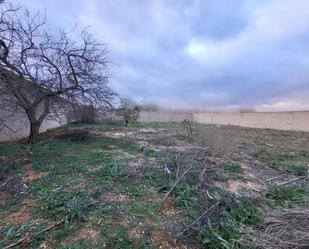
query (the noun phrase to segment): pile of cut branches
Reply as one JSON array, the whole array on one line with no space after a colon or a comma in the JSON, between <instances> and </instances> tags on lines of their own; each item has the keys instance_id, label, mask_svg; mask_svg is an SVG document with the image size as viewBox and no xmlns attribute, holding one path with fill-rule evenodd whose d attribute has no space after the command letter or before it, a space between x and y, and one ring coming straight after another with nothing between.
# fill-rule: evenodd
<instances>
[{"instance_id":1,"label":"pile of cut branches","mask_svg":"<svg viewBox=\"0 0 309 249\"><path fill-rule=\"evenodd\" d=\"M242 240L258 248L271 249L279 248L283 249L298 248L309 248L309 209L282 209L284 210L279 210L267 212L264 217L264 223L265 229L261 231L246 228L246 236L243 237Z\"/></svg>"}]
</instances>

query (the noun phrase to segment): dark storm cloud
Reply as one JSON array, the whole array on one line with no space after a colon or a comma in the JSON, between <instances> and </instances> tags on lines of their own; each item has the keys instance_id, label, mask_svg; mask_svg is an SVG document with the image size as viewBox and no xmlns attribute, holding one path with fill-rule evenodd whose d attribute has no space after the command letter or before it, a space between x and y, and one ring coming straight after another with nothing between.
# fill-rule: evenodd
<instances>
[{"instance_id":1,"label":"dark storm cloud","mask_svg":"<svg viewBox=\"0 0 309 249\"><path fill-rule=\"evenodd\" d=\"M44 1L33 0L26 3L33 9L46 9L48 20L54 25L69 29L76 24L80 27L90 25L99 38L108 45L113 63L111 84L122 94L130 96L142 103L156 102L163 107L202 108L227 108L243 106L255 106L261 109L282 109L309 108L306 99L309 94L309 21L309 1L305 0L241 0L237 1L227 0L196 0L192 1L180 0L155 0L149 1L129 0L78 0L72 1L48 0Z\"/></svg>"}]
</instances>

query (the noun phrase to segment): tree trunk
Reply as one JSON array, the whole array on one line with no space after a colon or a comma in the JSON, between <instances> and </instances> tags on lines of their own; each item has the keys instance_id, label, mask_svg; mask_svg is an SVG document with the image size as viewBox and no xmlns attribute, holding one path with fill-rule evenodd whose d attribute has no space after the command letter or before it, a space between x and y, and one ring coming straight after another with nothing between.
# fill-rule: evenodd
<instances>
[{"instance_id":1,"label":"tree trunk","mask_svg":"<svg viewBox=\"0 0 309 249\"><path fill-rule=\"evenodd\" d=\"M28 143L35 144L37 142L39 134L40 123L38 122L30 122L30 134L28 138Z\"/></svg>"}]
</instances>

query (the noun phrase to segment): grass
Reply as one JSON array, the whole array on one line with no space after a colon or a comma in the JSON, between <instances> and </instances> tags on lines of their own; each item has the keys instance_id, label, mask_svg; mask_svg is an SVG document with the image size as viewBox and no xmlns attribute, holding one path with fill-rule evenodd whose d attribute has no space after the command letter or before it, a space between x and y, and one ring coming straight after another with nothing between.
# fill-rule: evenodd
<instances>
[{"instance_id":1,"label":"grass","mask_svg":"<svg viewBox=\"0 0 309 249\"><path fill-rule=\"evenodd\" d=\"M282 175L305 177L307 173L306 164L309 160L309 134L251 129L228 126L201 125L194 127L192 140L182 139L183 126L173 123L144 123L127 127L98 124L72 124L64 129L54 130L43 135L40 143L32 146L19 143L0 143L0 154L0 191L0 248L9 245L24 237L28 232L35 234L52 224L61 221L60 225L34 238L21 248L37 248L47 246L54 248L156 248L166 245L172 246L173 236L201 215L209 206L218 201L219 205L206 217L187 231L178 243L189 248L252 248L241 241L244 226L262 230L263 224L263 210L269 208L301 208L308 203L308 188L304 183L284 186L269 186L265 193L246 195L241 195L229 189L229 184L236 181L241 185L257 179L249 179L246 175L248 170L260 180L260 170L267 178L278 177ZM190 160L194 160L194 167L177 185L163 209L159 211L160 202L176 178L176 160L178 165L185 168L190 164ZM201 148L210 147L208 153L184 159L194 146ZM75 135L81 130L88 137L82 140L68 138L67 133L73 130ZM173 173L167 174L164 170L165 163ZM202 176L203 168L211 168Z\"/></svg>"},{"instance_id":2,"label":"grass","mask_svg":"<svg viewBox=\"0 0 309 249\"><path fill-rule=\"evenodd\" d=\"M238 164L225 164L224 166L224 170L229 173L239 175L243 175L244 171L242 167Z\"/></svg>"},{"instance_id":3,"label":"grass","mask_svg":"<svg viewBox=\"0 0 309 249\"><path fill-rule=\"evenodd\" d=\"M25 144L13 143L0 143L0 155L6 157L12 157L17 155L21 152L29 148L29 145Z\"/></svg>"},{"instance_id":4,"label":"grass","mask_svg":"<svg viewBox=\"0 0 309 249\"><path fill-rule=\"evenodd\" d=\"M262 162L275 169L279 170L293 174L297 176L305 176L307 173L307 163L308 155L306 152L302 151L291 152L287 151L279 151L275 149L262 149L256 155Z\"/></svg>"},{"instance_id":5,"label":"grass","mask_svg":"<svg viewBox=\"0 0 309 249\"><path fill-rule=\"evenodd\" d=\"M269 188L266 194L266 197L272 201L273 205L278 206L286 207L291 207L296 206L300 204L304 204L306 201L308 204L308 194L305 189L304 186L271 186L273 187Z\"/></svg>"},{"instance_id":6,"label":"grass","mask_svg":"<svg viewBox=\"0 0 309 249\"><path fill-rule=\"evenodd\" d=\"M42 193L38 202L39 207L44 214L49 216L55 219L59 220L65 224L68 224L74 220L86 221L91 206L92 208L95 204L93 200L89 199L85 193L81 192L73 193L69 193L61 191L61 192Z\"/></svg>"}]
</instances>

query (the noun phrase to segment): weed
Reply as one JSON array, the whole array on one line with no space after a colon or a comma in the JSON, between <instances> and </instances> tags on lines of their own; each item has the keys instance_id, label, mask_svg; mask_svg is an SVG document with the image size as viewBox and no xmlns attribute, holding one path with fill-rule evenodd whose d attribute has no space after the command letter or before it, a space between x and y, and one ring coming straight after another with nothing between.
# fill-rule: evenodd
<instances>
[{"instance_id":1,"label":"weed","mask_svg":"<svg viewBox=\"0 0 309 249\"><path fill-rule=\"evenodd\" d=\"M240 165L238 164L225 164L224 166L224 170L227 172L236 174L241 175L245 172L244 171Z\"/></svg>"},{"instance_id":2,"label":"weed","mask_svg":"<svg viewBox=\"0 0 309 249\"><path fill-rule=\"evenodd\" d=\"M201 231L202 241L203 245L207 248L250 248L244 244L239 241L242 235L240 227L244 225L253 226L255 227L260 225L261 221L260 216L258 209L258 204L253 200L249 198L236 198L232 196L230 198L224 199L220 207L219 216L210 217L205 223L202 227Z\"/></svg>"},{"instance_id":3,"label":"weed","mask_svg":"<svg viewBox=\"0 0 309 249\"><path fill-rule=\"evenodd\" d=\"M199 201L200 196L201 197L197 186L188 184L184 184L176 189L175 194L175 203L185 208L189 216L195 218L198 216L198 210L195 209Z\"/></svg>"},{"instance_id":4,"label":"weed","mask_svg":"<svg viewBox=\"0 0 309 249\"><path fill-rule=\"evenodd\" d=\"M105 226L104 229L103 233L107 235L102 240L101 245L103 245L103 248L110 248L121 249L125 248L130 249L149 249L154 248L142 238L138 239L134 242L130 240L127 232L127 228L121 225L117 225L112 227L108 226ZM107 224L110 225L112 224Z\"/></svg>"},{"instance_id":5,"label":"weed","mask_svg":"<svg viewBox=\"0 0 309 249\"><path fill-rule=\"evenodd\" d=\"M126 184L121 187L121 192L126 195L132 197L139 197L144 196L146 191L147 191L146 186L141 184L135 185L137 184Z\"/></svg>"},{"instance_id":6,"label":"weed","mask_svg":"<svg viewBox=\"0 0 309 249\"><path fill-rule=\"evenodd\" d=\"M244 180L243 174L244 176L244 171L242 167L238 164L233 163L231 164L225 164L224 167L224 176L226 180L230 179L239 180Z\"/></svg>"},{"instance_id":7,"label":"weed","mask_svg":"<svg viewBox=\"0 0 309 249\"><path fill-rule=\"evenodd\" d=\"M212 222L209 220L207 224L202 229L202 242L205 247L205 248L214 249L222 248L227 249L240 248L238 241L240 239L241 235L238 228L236 223L232 220L228 219L225 219L224 222L219 223L217 222Z\"/></svg>"},{"instance_id":8,"label":"weed","mask_svg":"<svg viewBox=\"0 0 309 249\"><path fill-rule=\"evenodd\" d=\"M141 153L144 154L145 157L154 157L156 155L156 151L152 149L146 147L138 146L134 144L130 143L132 144L126 144L124 147L124 148L128 153L133 154Z\"/></svg>"},{"instance_id":9,"label":"weed","mask_svg":"<svg viewBox=\"0 0 309 249\"><path fill-rule=\"evenodd\" d=\"M66 235L67 237L69 233L68 229L62 228L64 229L59 229L51 232L50 235L53 238L59 241L60 241L66 237Z\"/></svg>"},{"instance_id":10,"label":"weed","mask_svg":"<svg viewBox=\"0 0 309 249\"><path fill-rule=\"evenodd\" d=\"M21 225L15 224L10 224L6 227L4 228L3 233L3 239L6 241L15 237L19 237L24 234L25 230L26 232L29 227L29 224L23 223L25 224L19 224Z\"/></svg>"},{"instance_id":11,"label":"weed","mask_svg":"<svg viewBox=\"0 0 309 249\"><path fill-rule=\"evenodd\" d=\"M42 211L43 211L53 218L60 220L67 224L74 220L79 220L84 221L87 219L87 215L91 206L94 204L92 200L88 198L82 193L77 193L58 192L54 193L44 194L40 201L39 205Z\"/></svg>"},{"instance_id":12,"label":"weed","mask_svg":"<svg viewBox=\"0 0 309 249\"><path fill-rule=\"evenodd\" d=\"M277 151L273 149L262 149L261 151L254 155L258 158L263 162L275 169L277 169L299 176L305 176L307 173L307 168L308 154L301 151L298 154L294 153Z\"/></svg>"},{"instance_id":13,"label":"weed","mask_svg":"<svg viewBox=\"0 0 309 249\"><path fill-rule=\"evenodd\" d=\"M302 163L294 162L296 163L290 162L288 163L287 163L280 168L285 171L291 173L298 176L305 176L307 173L307 168L304 163Z\"/></svg>"},{"instance_id":14,"label":"weed","mask_svg":"<svg viewBox=\"0 0 309 249\"><path fill-rule=\"evenodd\" d=\"M168 178L167 180L165 176L161 171L149 168L147 168L147 170L143 176L143 178L148 185L153 186L161 190L169 184Z\"/></svg>"},{"instance_id":15,"label":"weed","mask_svg":"<svg viewBox=\"0 0 309 249\"><path fill-rule=\"evenodd\" d=\"M101 152L97 153L90 153L89 159L88 161L91 165L95 165L110 164L112 163L112 155L106 152Z\"/></svg>"},{"instance_id":16,"label":"weed","mask_svg":"<svg viewBox=\"0 0 309 249\"><path fill-rule=\"evenodd\" d=\"M305 201L306 197L305 189L303 187L299 186L273 186L268 189L268 190L265 196L267 198L271 200L275 206L291 207L292 206L297 204L298 203L302 203Z\"/></svg>"},{"instance_id":17,"label":"weed","mask_svg":"<svg viewBox=\"0 0 309 249\"><path fill-rule=\"evenodd\" d=\"M107 154L103 154L99 157L95 157L90 160L92 164L99 164L99 168L97 170L93 171L86 171L86 174L94 180L101 183L106 182L104 183L116 181L123 177L124 177L125 173L127 172L124 167L120 165L113 162L112 161L111 156Z\"/></svg>"},{"instance_id":18,"label":"weed","mask_svg":"<svg viewBox=\"0 0 309 249\"><path fill-rule=\"evenodd\" d=\"M130 215L141 217L153 217L156 212L158 209L159 204L158 202L153 200L152 202L146 203L139 202L131 203L127 210Z\"/></svg>"}]
</instances>

